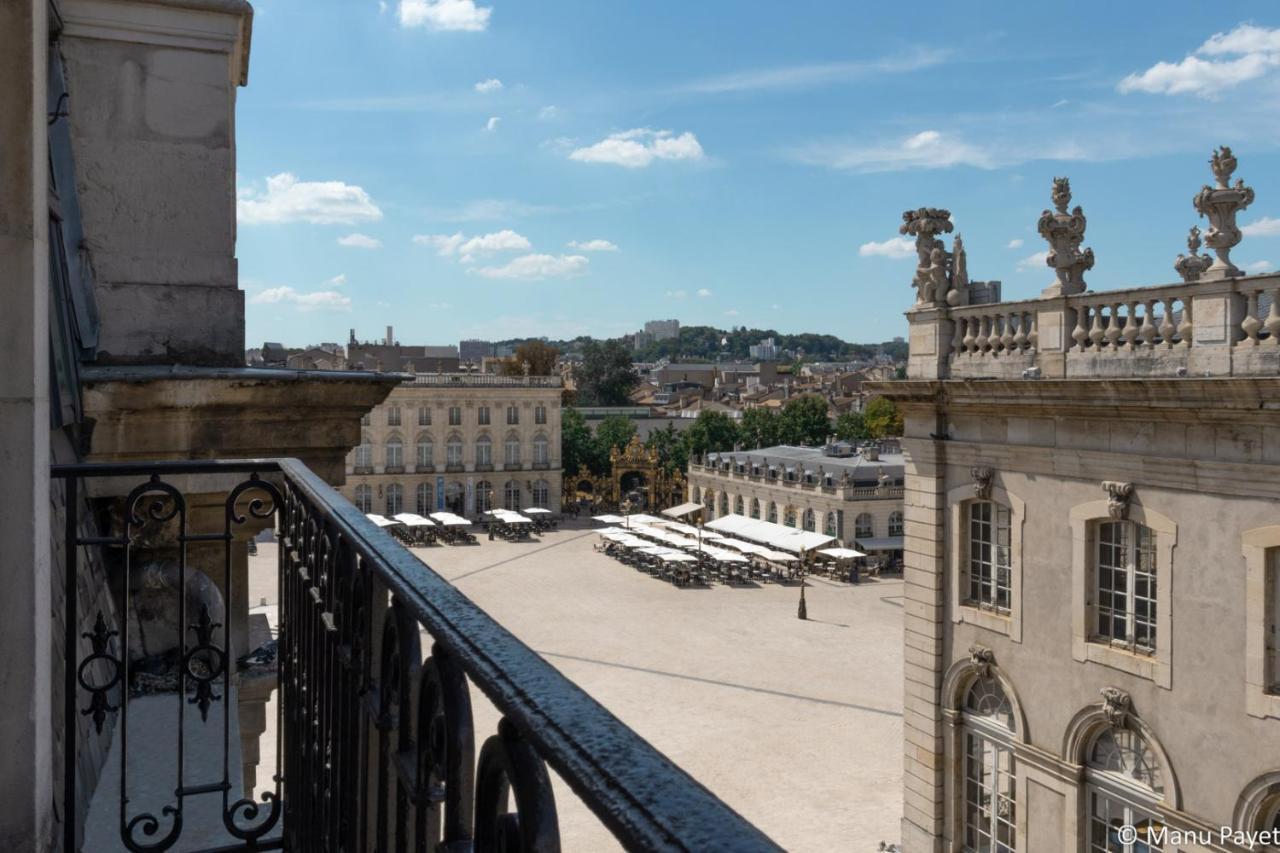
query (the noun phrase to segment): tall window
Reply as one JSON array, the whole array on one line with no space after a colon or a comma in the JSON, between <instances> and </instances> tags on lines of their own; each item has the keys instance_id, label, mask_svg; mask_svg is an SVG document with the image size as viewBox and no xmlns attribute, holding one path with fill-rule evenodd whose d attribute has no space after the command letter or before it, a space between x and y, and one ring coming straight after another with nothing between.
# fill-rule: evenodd
<instances>
[{"instance_id":1,"label":"tall window","mask_svg":"<svg viewBox=\"0 0 1280 853\"><path fill-rule=\"evenodd\" d=\"M487 512L493 510L493 486L488 480L482 480L477 484L475 493L476 507L478 512Z\"/></svg>"},{"instance_id":2,"label":"tall window","mask_svg":"<svg viewBox=\"0 0 1280 853\"><path fill-rule=\"evenodd\" d=\"M533 464L544 465L549 465L549 442L545 435L540 435L535 437L533 444Z\"/></svg>"},{"instance_id":3,"label":"tall window","mask_svg":"<svg viewBox=\"0 0 1280 853\"><path fill-rule=\"evenodd\" d=\"M1010 703L996 678L977 678L967 692L961 712L964 751L963 806L964 833L963 848L967 853L1015 853L1016 845L1016 765L1012 750L1013 716Z\"/></svg>"},{"instance_id":4,"label":"tall window","mask_svg":"<svg viewBox=\"0 0 1280 853\"><path fill-rule=\"evenodd\" d=\"M452 467L456 466L459 467L463 465L463 444L461 439L457 437L450 437L446 446L446 465Z\"/></svg>"},{"instance_id":5,"label":"tall window","mask_svg":"<svg viewBox=\"0 0 1280 853\"><path fill-rule=\"evenodd\" d=\"M432 422L431 417L431 407L423 405L418 407L418 424L421 426L430 426Z\"/></svg>"},{"instance_id":6,"label":"tall window","mask_svg":"<svg viewBox=\"0 0 1280 853\"><path fill-rule=\"evenodd\" d=\"M534 507L544 508L548 508L549 504L549 483L545 480L539 480L534 483L532 498Z\"/></svg>"},{"instance_id":7,"label":"tall window","mask_svg":"<svg viewBox=\"0 0 1280 853\"><path fill-rule=\"evenodd\" d=\"M428 435L421 435L417 441L417 465L421 467L429 467L434 464L433 455L433 443L432 438Z\"/></svg>"},{"instance_id":8,"label":"tall window","mask_svg":"<svg viewBox=\"0 0 1280 853\"><path fill-rule=\"evenodd\" d=\"M506 438L504 448L504 465L518 466L521 462L520 453L520 439L513 435Z\"/></svg>"},{"instance_id":9,"label":"tall window","mask_svg":"<svg viewBox=\"0 0 1280 853\"><path fill-rule=\"evenodd\" d=\"M783 522L786 526L794 528L797 522L797 511L795 507L788 505L784 511Z\"/></svg>"},{"instance_id":10,"label":"tall window","mask_svg":"<svg viewBox=\"0 0 1280 853\"><path fill-rule=\"evenodd\" d=\"M506 509L517 512L520 508L521 494L518 482L514 480L510 480L506 482L504 489L504 505Z\"/></svg>"},{"instance_id":11,"label":"tall window","mask_svg":"<svg viewBox=\"0 0 1280 853\"><path fill-rule=\"evenodd\" d=\"M462 483L455 481L451 481L446 484L445 493L445 504L448 511L461 516L465 511L465 490Z\"/></svg>"},{"instance_id":12,"label":"tall window","mask_svg":"<svg viewBox=\"0 0 1280 853\"><path fill-rule=\"evenodd\" d=\"M1009 613L1011 597L1010 538L1010 511L1008 507L991 501L978 500L967 503L969 554L966 573L967 577L966 604L1003 613Z\"/></svg>"},{"instance_id":13,"label":"tall window","mask_svg":"<svg viewBox=\"0 0 1280 853\"><path fill-rule=\"evenodd\" d=\"M895 511L890 514L888 522L888 535L892 537L904 536L904 519L902 511Z\"/></svg>"},{"instance_id":14,"label":"tall window","mask_svg":"<svg viewBox=\"0 0 1280 853\"><path fill-rule=\"evenodd\" d=\"M814 532L816 528L816 519L814 511L810 508L804 510L802 517L802 529L810 532Z\"/></svg>"},{"instance_id":15,"label":"tall window","mask_svg":"<svg viewBox=\"0 0 1280 853\"><path fill-rule=\"evenodd\" d=\"M547 409L545 405L537 405L535 408L535 424L544 425L547 423Z\"/></svg>"},{"instance_id":16,"label":"tall window","mask_svg":"<svg viewBox=\"0 0 1280 853\"><path fill-rule=\"evenodd\" d=\"M1271 548L1266 553L1266 564L1264 602L1264 626L1265 682L1266 692L1280 695L1280 548ZM1276 818L1280 821L1280 808Z\"/></svg>"},{"instance_id":17,"label":"tall window","mask_svg":"<svg viewBox=\"0 0 1280 853\"><path fill-rule=\"evenodd\" d=\"M373 448L365 436L360 445L356 448L355 463L355 467L366 468L373 467Z\"/></svg>"},{"instance_id":18,"label":"tall window","mask_svg":"<svg viewBox=\"0 0 1280 853\"><path fill-rule=\"evenodd\" d=\"M461 407L455 406L451 406L448 410L448 417L449 425L454 426L459 426L462 422Z\"/></svg>"},{"instance_id":19,"label":"tall window","mask_svg":"<svg viewBox=\"0 0 1280 853\"><path fill-rule=\"evenodd\" d=\"M701 489L697 486L693 486L691 490L691 501L695 503L700 503L701 493Z\"/></svg>"},{"instance_id":20,"label":"tall window","mask_svg":"<svg viewBox=\"0 0 1280 853\"><path fill-rule=\"evenodd\" d=\"M824 533L829 536L840 537L839 511L831 511L826 514L824 526Z\"/></svg>"},{"instance_id":21,"label":"tall window","mask_svg":"<svg viewBox=\"0 0 1280 853\"><path fill-rule=\"evenodd\" d=\"M354 503L360 512L367 514L372 512L372 504L373 496L371 486L362 484L356 486L354 491L355 497Z\"/></svg>"},{"instance_id":22,"label":"tall window","mask_svg":"<svg viewBox=\"0 0 1280 853\"><path fill-rule=\"evenodd\" d=\"M722 492L719 496L719 508L718 515L723 516L729 514L729 498L727 493Z\"/></svg>"},{"instance_id":23,"label":"tall window","mask_svg":"<svg viewBox=\"0 0 1280 853\"><path fill-rule=\"evenodd\" d=\"M475 448L475 461L477 466L492 466L492 442L489 436L483 435L476 439Z\"/></svg>"},{"instance_id":24,"label":"tall window","mask_svg":"<svg viewBox=\"0 0 1280 853\"><path fill-rule=\"evenodd\" d=\"M1149 744L1134 730L1105 727L1090 746L1086 762L1089 853L1146 853L1165 849L1146 835L1147 830L1164 825L1155 811L1164 791L1161 767ZM1125 826L1137 829L1137 839L1130 838Z\"/></svg>"},{"instance_id":25,"label":"tall window","mask_svg":"<svg viewBox=\"0 0 1280 853\"><path fill-rule=\"evenodd\" d=\"M401 426L401 410L399 406L392 405L387 411L387 426Z\"/></svg>"},{"instance_id":26,"label":"tall window","mask_svg":"<svg viewBox=\"0 0 1280 853\"><path fill-rule=\"evenodd\" d=\"M517 406L513 405L507 407L506 412L506 421L508 425L517 425L519 422L519 410Z\"/></svg>"},{"instance_id":27,"label":"tall window","mask_svg":"<svg viewBox=\"0 0 1280 853\"><path fill-rule=\"evenodd\" d=\"M388 439L386 446L386 465L388 468L403 467L403 444L399 437L394 436Z\"/></svg>"},{"instance_id":28,"label":"tall window","mask_svg":"<svg viewBox=\"0 0 1280 853\"><path fill-rule=\"evenodd\" d=\"M744 498L739 494L735 499L734 506L734 513L740 515L744 515Z\"/></svg>"},{"instance_id":29,"label":"tall window","mask_svg":"<svg viewBox=\"0 0 1280 853\"><path fill-rule=\"evenodd\" d=\"M399 484L394 484L387 485L385 496L386 512L386 516L390 517L403 512L403 487Z\"/></svg>"},{"instance_id":30,"label":"tall window","mask_svg":"<svg viewBox=\"0 0 1280 853\"><path fill-rule=\"evenodd\" d=\"M367 426L371 425L371 415L369 412L365 412L361 418L361 426Z\"/></svg>"},{"instance_id":31,"label":"tall window","mask_svg":"<svg viewBox=\"0 0 1280 853\"><path fill-rule=\"evenodd\" d=\"M861 513L855 519L855 538L870 538L874 537L874 524L873 517L868 513Z\"/></svg>"},{"instance_id":32,"label":"tall window","mask_svg":"<svg viewBox=\"0 0 1280 853\"><path fill-rule=\"evenodd\" d=\"M490 410L488 406L480 406L477 410L477 423L480 425L490 425Z\"/></svg>"},{"instance_id":33,"label":"tall window","mask_svg":"<svg viewBox=\"0 0 1280 853\"><path fill-rule=\"evenodd\" d=\"M772 502L768 504L767 516L766 521L773 523L777 523L777 504Z\"/></svg>"},{"instance_id":34,"label":"tall window","mask_svg":"<svg viewBox=\"0 0 1280 853\"><path fill-rule=\"evenodd\" d=\"M416 490L416 510L417 514L425 516L434 511L432 485L428 482L422 482L417 485Z\"/></svg>"},{"instance_id":35,"label":"tall window","mask_svg":"<svg viewBox=\"0 0 1280 853\"><path fill-rule=\"evenodd\" d=\"M752 498L750 506L750 517L754 519L760 519L760 501L756 498Z\"/></svg>"},{"instance_id":36,"label":"tall window","mask_svg":"<svg viewBox=\"0 0 1280 853\"><path fill-rule=\"evenodd\" d=\"M1156 572L1156 533L1148 527L1128 521L1109 521L1098 523L1094 574L1096 631L1095 640L1120 646L1140 653L1153 654L1156 648L1157 591Z\"/></svg>"}]
</instances>

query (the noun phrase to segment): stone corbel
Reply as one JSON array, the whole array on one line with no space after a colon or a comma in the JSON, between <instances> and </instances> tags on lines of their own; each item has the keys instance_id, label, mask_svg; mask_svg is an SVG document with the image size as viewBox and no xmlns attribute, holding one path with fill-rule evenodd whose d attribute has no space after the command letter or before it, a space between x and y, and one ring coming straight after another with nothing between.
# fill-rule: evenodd
<instances>
[{"instance_id":1,"label":"stone corbel","mask_svg":"<svg viewBox=\"0 0 1280 853\"><path fill-rule=\"evenodd\" d=\"M1130 482L1104 481L1100 484L1108 495L1108 511L1111 518L1117 520L1125 520L1128 516L1131 500L1134 490L1134 484Z\"/></svg>"},{"instance_id":2,"label":"stone corbel","mask_svg":"<svg viewBox=\"0 0 1280 853\"><path fill-rule=\"evenodd\" d=\"M995 659L994 652L989 648L977 644L969 646L969 654L970 662L976 671L979 678L986 679L991 678L991 668L994 664Z\"/></svg>"},{"instance_id":3,"label":"stone corbel","mask_svg":"<svg viewBox=\"0 0 1280 853\"><path fill-rule=\"evenodd\" d=\"M1100 692L1103 698L1102 711L1112 729L1121 729L1126 727L1127 721L1131 708L1131 697L1126 691L1113 687L1103 687Z\"/></svg>"},{"instance_id":4,"label":"stone corbel","mask_svg":"<svg viewBox=\"0 0 1280 853\"><path fill-rule=\"evenodd\" d=\"M992 468L984 466L972 467L970 472L974 481L973 486L975 498L981 500L990 500L994 472Z\"/></svg>"}]
</instances>

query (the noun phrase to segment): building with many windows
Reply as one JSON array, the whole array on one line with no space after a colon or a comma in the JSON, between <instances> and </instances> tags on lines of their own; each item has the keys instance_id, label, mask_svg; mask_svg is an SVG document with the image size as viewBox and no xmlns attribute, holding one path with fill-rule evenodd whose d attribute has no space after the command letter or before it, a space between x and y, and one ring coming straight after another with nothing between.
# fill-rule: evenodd
<instances>
[{"instance_id":1,"label":"building with many windows","mask_svg":"<svg viewBox=\"0 0 1280 853\"><path fill-rule=\"evenodd\" d=\"M426 513L445 510L471 517L497 507L518 510L535 506L559 510L561 503L561 380L557 377L513 377L458 373L450 374L420 374L396 388L386 400L363 418L361 444L348 455L344 494L363 511L391 515L401 512Z\"/></svg>"},{"instance_id":2,"label":"building with many windows","mask_svg":"<svg viewBox=\"0 0 1280 853\"><path fill-rule=\"evenodd\" d=\"M903 458L895 441L856 448L844 442L834 442L822 448L779 446L747 451L708 453L701 462L690 462L688 477L688 500L704 504L704 520L737 514L835 536L844 543L894 563L900 558L903 540Z\"/></svg>"},{"instance_id":3,"label":"building with many windows","mask_svg":"<svg viewBox=\"0 0 1280 853\"><path fill-rule=\"evenodd\" d=\"M1097 293L1085 290L1083 274L1093 263L1092 252L1079 250L1085 222L1079 207L1068 213L1069 185L1055 180L1054 207L1039 220L1058 278L1037 300L977 304L946 270L946 253L936 236L950 231L949 212L928 208L907 212L903 229L921 240L917 303L910 311L909 379L878 384L874 391L893 400L905 415L905 754L903 848L910 851L1140 851L1277 849L1221 837L1220 826L1244 832L1280 831L1280 667L1277 656L1280 568L1280 275L1245 276L1226 255L1240 238L1233 212L1254 191L1228 183L1235 159L1224 149L1212 158L1218 187L1204 186L1196 202L1210 217L1219 258L1185 254L1175 263L1184 283Z\"/></svg>"}]
</instances>

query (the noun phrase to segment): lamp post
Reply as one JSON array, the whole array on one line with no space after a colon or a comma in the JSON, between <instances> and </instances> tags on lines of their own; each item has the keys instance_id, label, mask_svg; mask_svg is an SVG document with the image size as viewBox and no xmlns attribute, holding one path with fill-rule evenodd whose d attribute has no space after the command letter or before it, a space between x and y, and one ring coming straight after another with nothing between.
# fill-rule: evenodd
<instances>
[{"instance_id":1,"label":"lamp post","mask_svg":"<svg viewBox=\"0 0 1280 853\"><path fill-rule=\"evenodd\" d=\"M797 617L801 620L807 620L807 609L805 597L806 575L804 559L805 555L803 549L800 552L800 564L799 571L801 579L800 590L800 596L797 613Z\"/></svg>"}]
</instances>

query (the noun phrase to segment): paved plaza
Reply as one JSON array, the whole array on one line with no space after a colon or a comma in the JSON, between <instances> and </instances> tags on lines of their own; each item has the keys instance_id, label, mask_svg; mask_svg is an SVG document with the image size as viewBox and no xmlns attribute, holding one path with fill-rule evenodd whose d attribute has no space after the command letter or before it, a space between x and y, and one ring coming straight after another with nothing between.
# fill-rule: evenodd
<instances>
[{"instance_id":1,"label":"paved plaza","mask_svg":"<svg viewBox=\"0 0 1280 853\"><path fill-rule=\"evenodd\" d=\"M878 840L897 841L902 811L902 582L896 579L870 581L855 587L814 577L806 590L809 621L797 620L798 586L675 588L593 550L600 537L590 529L560 530L520 544L482 539L478 545L414 548L416 554L606 707L789 851L875 851ZM558 778L556 793L566 851L617 850L616 843ZM267 546L255 560L253 602L274 598L274 547ZM496 730L497 713L473 687L478 740Z\"/></svg>"}]
</instances>

